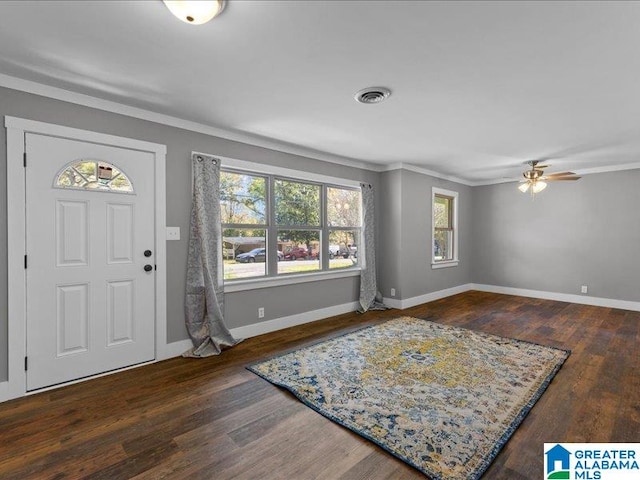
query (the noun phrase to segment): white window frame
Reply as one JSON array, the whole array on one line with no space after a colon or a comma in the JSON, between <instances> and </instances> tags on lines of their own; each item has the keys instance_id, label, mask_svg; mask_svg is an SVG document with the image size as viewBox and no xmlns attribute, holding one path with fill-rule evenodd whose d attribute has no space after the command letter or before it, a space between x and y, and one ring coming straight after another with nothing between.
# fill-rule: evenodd
<instances>
[{"instance_id":1,"label":"white window frame","mask_svg":"<svg viewBox=\"0 0 640 480\"><path fill-rule=\"evenodd\" d=\"M241 173L279 177L294 181L320 183L326 186L361 190L361 181L350 180L319 174L292 169L256 163L254 162L213 155L221 161L221 168L233 170ZM227 293L294 284L336 279L341 278L359 276L363 263L351 268L327 270L320 270L307 273L285 274L273 276L263 276L224 282L224 292ZM362 236L363 227L361 220L360 232ZM323 231L328 228L326 225L322 227ZM360 245L364 244L360 240Z\"/></svg>"},{"instance_id":2,"label":"white window frame","mask_svg":"<svg viewBox=\"0 0 640 480\"><path fill-rule=\"evenodd\" d=\"M432 187L431 208L431 240L430 244L431 256L431 265L432 269L437 269L441 268L454 267L459 264L459 233L458 224L459 196L458 192L436 187ZM452 198L452 217L453 239L453 258L449 260L436 260L434 248L435 238L435 230L434 207L436 195L446 196Z\"/></svg>"}]
</instances>

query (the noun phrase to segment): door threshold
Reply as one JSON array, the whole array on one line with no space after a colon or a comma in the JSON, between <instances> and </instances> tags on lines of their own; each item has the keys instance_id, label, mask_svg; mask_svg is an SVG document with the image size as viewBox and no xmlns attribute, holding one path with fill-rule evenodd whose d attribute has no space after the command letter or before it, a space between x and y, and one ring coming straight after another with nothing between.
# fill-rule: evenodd
<instances>
[{"instance_id":1,"label":"door threshold","mask_svg":"<svg viewBox=\"0 0 640 480\"><path fill-rule=\"evenodd\" d=\"M156 363L155 359L120 368L85 377L37 389L32 390L28 390L25 392L25 396L29 396L64 387L76 384L125 371L144 366Z\"/></svg>"}]
</instances>

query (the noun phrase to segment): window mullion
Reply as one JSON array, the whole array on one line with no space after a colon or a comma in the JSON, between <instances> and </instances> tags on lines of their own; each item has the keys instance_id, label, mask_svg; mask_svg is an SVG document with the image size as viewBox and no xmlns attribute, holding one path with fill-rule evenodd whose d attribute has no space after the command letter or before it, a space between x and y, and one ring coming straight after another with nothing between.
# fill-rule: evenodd
<instances>
[{"instance_id":1,"label":"window mullion","mask_svg":"<svg viewBox=\"0 0 640 480\"><path fill-rule=\"evenodd\" d=\"M222 223L222 228L225 229L258 229L262 230L266 229L268 225L266 224L244 224L226 223Z\"/></svg>"},{"instance_id":2,"label":"window mullion","mask_svg":"<svg viewBox=\"0 0 640 480\"><path fill-rule=\"evenodd\" d=\"M321 232L320 241L321 263L321 269L324 271L329 270L329 231L328 226L327 189L328 189L327 185L323 185L321 192Z\"/></svg>"},{"instance_id":3,"label":"window mullion","mask_svg":"<svg viewBox=\"0 0 640 480\"><path fill-rule=\"evenodd\" d=\"M267 255L268 267L267 276L271 277L277 275L278 269L278 257L277 259L278 241L277 228L275 224L275 201L274 197L275 193L273 176L268 176L267 187L267 217L268 223L266 231L267 231Z\"/></svg>"}]
</instances>

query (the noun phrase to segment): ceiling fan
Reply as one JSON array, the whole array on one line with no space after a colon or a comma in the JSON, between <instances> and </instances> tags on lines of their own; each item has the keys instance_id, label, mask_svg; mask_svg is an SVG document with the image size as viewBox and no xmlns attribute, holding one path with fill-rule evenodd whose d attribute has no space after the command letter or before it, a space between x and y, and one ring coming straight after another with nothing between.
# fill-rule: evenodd
<instances>
[{"instance_id":1,"label":"ceiling fan","mask_svg":"<svg viewBox=\"0 0 640 480\"><path fill-rule=\"evenodd\" d=\"M525 193L530 189L532 196L538 193L546 188L547 182L556 181L574 181L581 178L573 172L563 172L551 174L545 174L543 169L548 168L548 165L539 165L540 161L535 160L525 162L525 164L531 166L530 170L526 170L523 174L525 180L522 180L518 188L521 192Z\"/></svg>"}]
</instances>

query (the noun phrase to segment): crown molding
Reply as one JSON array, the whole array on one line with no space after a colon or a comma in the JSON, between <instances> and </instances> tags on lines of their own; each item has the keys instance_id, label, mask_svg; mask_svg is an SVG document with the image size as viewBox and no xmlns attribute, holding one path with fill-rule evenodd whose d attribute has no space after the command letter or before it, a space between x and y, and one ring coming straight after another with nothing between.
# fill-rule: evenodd
<instances>
[{"instance_id":1,"label":"crown molding","mask_svg":"<svg viewBox=\"0 0 640 480\"><path fill-rule=\"evenodd\" d=\"M473 186L480 186L495 185L505 183L513 183L518 182L522 179L520 178L499 178L501 179L489 180L485 180L474 182L470 185Z\"/></svg>"},{"instance_id":2,"label":"crown molding","mask_svg":"<svg viewBox=\"0 0 640 480\"><path fill-rule=\"evenodd\" d=\"M469 186L476 186L476 183L462 178L450 175L442 174L438 172L414 165L401 162L385 165L381 165L382 168L378 171L384 171L405 170L426 175L445 180Z\"/></svg>"},{"instance_id":3,"label":"crown molding","mask_svg":"<svg viewBox=\"0 0 640 480\"><path fill-rule=\"evenodd\" d=\"M249 145L323 161L349 167L372 171L379 172L381 165L340 156L261 136L237 131L233 131L180 118L104 99L2 74L0 74L0 86L15 90L46 97L100 110L123 115L181 129L243 143Z\"/></svg>"},{"instance_id":4,"label":"crown molding","mask_svg":"<svg viewBox=\"0 0 640 480\"><path fill-rule=\"evenodd\" d=\"M584 169L576 169L575 172L578 175L585 175L611 172L627 170L640 169L640 163L631 163L625 164L611 166L601 167L596 167Z\"/></svg>"}]
</instances>

